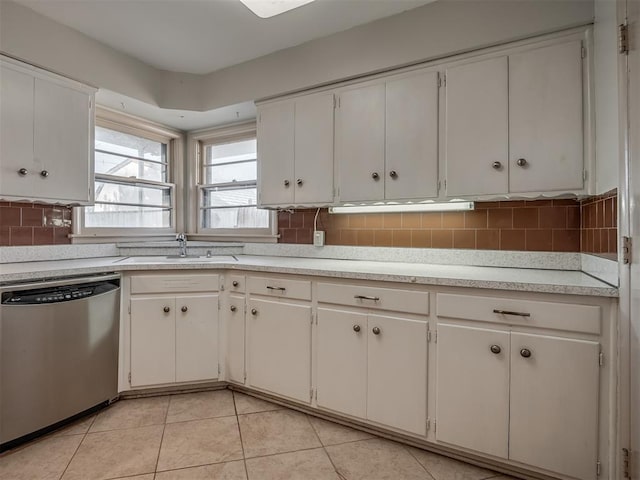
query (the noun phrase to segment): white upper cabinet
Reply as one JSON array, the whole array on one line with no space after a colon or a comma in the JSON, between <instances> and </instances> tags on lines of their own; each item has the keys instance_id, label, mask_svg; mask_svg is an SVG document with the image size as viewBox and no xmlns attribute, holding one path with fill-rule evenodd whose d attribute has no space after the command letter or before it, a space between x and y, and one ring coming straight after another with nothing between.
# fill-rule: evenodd
<instances>
[{"instance_id":1,"label":"white upper cabinet","mask_svg":"<svg viewBox=\"0 0 640 480\"><path fill-rule=\"evenodd\" d=\"M445 135L446 195L452 197L458 196L485 195L504 193L508 191L508 127L508 61L506 56L502 56L446 68L446 118Z\"/></svg>"},{"instance_id":2,"label":"white upper cabinet","mask_svg":"<svg viewBox=\"0 0 640 480\"><path fill-rule=\"evenodd\" d=\"M340 93L338 111L336 121L336 161L339 172L339 196L341 202L380 200L384 198L385 146L385 83L381 82L348 89Z\"/></svg>"},{"instance_id":3,"label":"white upper cabinet","mask_svg":"<svg viewBox=\"0 0 640 480\"><path fill-rule=\"evenodd\" d=\"M414 74L387 81L386 86L386 120L385 171L385 199L390 200L426 198L436 197L438 193L438 71L429 71L424 73Z\"/></svg>"},{"instance_id":4,"label":"white upper cabinet","mask_svg":"<svg viewBox=\"0 0 640 480\"><path fill-rule=\"evenodd\" d=\"M582 42L577 40L509 55L510 192L578 191L583 189L584 156L583 151L583 92L582 69Z\"/></svg>"},{"instance_id":5,"label":"white upper cabinet","mask_svg":"<svg viewBox=\"0 0 640 480\"><path fill-rule=\"evenodd\" d=\"M339 196L341 202L416 199L437 197L438 191L438 72L434 70L409 73L390 78L385 81L347 89L340 93L336 124L336 160L339 170Z\"/></svg>"},{"instance_id":6,"label":"white upper cabinet","mask_svg":"<svg viewBox=\"0 0 640 480\"><path fill-rule=\"evenodd\" d=\"M55 203L82 204L92 203L93 197L93 187L94 89L18 62L1 59L0 67L0 197L9 200L30 200Z\"/></svg>"},{"instance_id":7,"label":"white upper cabinet","mask_svg":"<svg viewBox=\"0 0 640 480\"><path fill-rule=\"evenodd\" d=\"M263 105L259 107L258 126L259 204L266 206L325 205L333 202L333 159L334 97L332 93L322 93Z\"/></svg>"}]
</instances>

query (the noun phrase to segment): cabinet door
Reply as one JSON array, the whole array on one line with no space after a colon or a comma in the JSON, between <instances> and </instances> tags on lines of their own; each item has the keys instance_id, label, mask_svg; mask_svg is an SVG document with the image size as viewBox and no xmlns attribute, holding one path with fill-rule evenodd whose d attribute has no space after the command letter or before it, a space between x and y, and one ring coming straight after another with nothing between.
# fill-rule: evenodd
<instances>
[{"instance_id":1,"label":"cabinet door","mask_svg":"<svg viewBox=\"0 0 640 480\"><path fill-rule=\"evenodd\" d=\"M444 324L438 324L437 333L436 439L440 442L444 442L504 458L508 457L509 403L509 359L510 339L509 332Z\"/></svg>"},{"instance_id":2,"label":"cabinet door","mask_svg":"<svg viewBox=\"0 0 640 480\"><path fill-rule=\"evenodd\" d=\"M228 379L234 382L244 384L245 360L245 295L229 295L229 311L227 315L227 363Z\"/></svg>"},{"instance_id":3,"label":"cabinet door","mask_svg":"<svg viewBox=\"0 0 640 480\"><path fill-rule=\"evenodd\" d=\"M336 120L336 160L339 170L339 196L341 202L379 200L384 198L385 117L385 83L379 83L346 90L340 94Z\"/></svg>"},{"instance_id":4,"label":"cabinet door","mask_svg":"<svg viewBox=\"0 0 640 480\"><path fill-rule=\"evenodd\" d=\"M36 78L35 83L34 116L34 161L37 172L34 196L50 199L84 202L91 200L90 191L93 187L91 175L93 162L93 111L90 107L91 95L45 80ZM47 176L40 175L40 172L47 172Z\"/></svg>"},{"instance_id":5,"label":"cabinet door","mask_svg":"<svg viewBox=\"0 0 640 480\"><path fill-rule=\"evenodd\" d=\"M0 69L0 195L12 195L28 197L34 194L32 184L34 179L33 160L33 114L34 80L32 76L2 65ZM21 176L17 171L24 167L29 173L25 176Z\"/></svg>"},{"instance_id":6,"label":"cabinet door","mask_svg":"<svg viewBox=\"0 0 640 480\"><path fill-rule=\"evenodd\" d=\"M317 333L317 402L318 406L361 418L366 418L367 366L367 313L361 313L323 308L318 308Z\"/></svg>"},{"instance_id":7,"label":"cabinet door","mask_svg":"<svg viewBox=\"0 0 640 480\"><path fill-rule=\"evenodd\" d=\"M433 71L387 81L386 86L386 111L385 198L389 200L436 197L438 193L438 73Z\"/></svg>"},{"instance_id":8,"label":"cabinet door","mask_svg":"<svg viewBox=\"0 0 640 480\"><path fill-rule=\"evenodd\" d=\"M454 196L508 193L508 74L507 57L499 57L451 67L446 70L446 116L445 139L446 177L446 195L450 197Z\"/></svg>"},{"instance_id":9,"label":"cabinet door","mask_svg":"<svg viewBox=\"0 0 640 480\"><path fill-rule=\"evenodd\" d=\"M174 297L158 298L142 298L131 298L131 386L157 385L175 382L175 301Z\"/></svg>"},{"instance_id":10,"label":"cabinet door","mask_svg":"<svg viewBox=\"0 0 640 480\"><path fill-rule=\"evenodd\" d=\"M308 403L310 402L311 342L311 307L307 305L294 304L278 300L251 299L248 303L247 322L247 356L248 364L247 373L250 386L265 390Z\"/></svg>"},{"instance_id":11,"label":"cabinet door","mask_svg":"<svg viewBox=\"0 0 640 480\"><path fill-rule=\"evenodd\" d=\"M426 435L427 385L427 334L428 324L424 322L378 315L369 315L368 324L368 372L367 395L367 418L372 421L421 435Z\"/></svg>"},{"instance_id":12,"label":"cabinet door","mask_svg":"<svg viewBox=\"0 0 640 480\"><path fill-rule=\"evenodd\" d=\"M530 192L564 190L583 190L583 112L582 45L580 40L509 55L509 82L510 192ZM520 158L527 162L521 166L517 163Z\"/></svg>"},{"instance_id":13,"label":"cabinet door","mask_svg":"<svg viewBox=\"0 0 640 480\"><path fill-rule=\"evenodd\" d=\"M596 479L598 419L599 346L596 342L518 333L511 333L511 400L509 454L510 459L576 478L585 479Z\"/></svg>"},{"instance_id":14,"label":"cabinet door","mask_svg":"<svg viewBox=\"0 0 640 480\"><path fill-rule=\"evenodd\" d=\"M295 160L294 164L295 176L295 204L311 203L320 204L328 204L333 202L334 171L333 166L334 144L334 98L333 93L302 97L297 99L295 105Z\"/></svg>"},{"instance_id":15,"label":"cabinet door","mask_svg":"<svg viewBox=\"0 0 640 480\"><path fill-rule=\"evenodd\" d=\"M295 179L293 178L294 172L294 105L292 101L283 101L261 106L258 112L257 137L258 187L259 191L258 198L258 205L292 205L294 198Z\"/></svg>"},{"instance_id":16,"label":"cabinet door","mask_svg":"<svg viewBox=\"0 0 640 480\"><path fill-rule=\"evenodd\" d=\"M176 381L181 382L206 380L218 378L218 319L219 315L217 294L204 294L200 295L183 295L176 297L176 324L175 337L176 353L175 357Z\"/></svg>"}]
</instances>

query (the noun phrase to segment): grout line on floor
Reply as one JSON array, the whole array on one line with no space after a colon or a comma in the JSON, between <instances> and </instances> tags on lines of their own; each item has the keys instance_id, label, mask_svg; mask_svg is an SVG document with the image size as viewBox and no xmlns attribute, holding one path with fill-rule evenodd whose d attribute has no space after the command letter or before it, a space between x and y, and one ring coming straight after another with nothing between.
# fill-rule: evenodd
<instances>
[{"instance_id":1,"label":"grout line on floor","mask_svg":"<svg viewBox=\"0 0 640 480\"><path fill-rule=\"evenodd\" d=\"M318 432L313 424L310 419L310 415L306 414L307 419L312 429L316 435L321 445L323 450L330 462L339 478L342 480L349 480L345 477L344 477L338 469L326 448L326 447L322 441Z\"/></svg>"},{"instance_id":2,"label":"grout line on floor","mask_svg":"<svg viewBox=\"0 0 640 480\"><path fill-rule=\"evenodd\" d=\"M410 447L399 443L405 450L425 471L429 477L433 480L435 480L435 478L427 468L425 465L423 465L413 453L410 449Z\"/></svg>"},{"instance_id":3,"label":"grout line on floor","mask_svg":"<svg viewBox=\"0 0 640 480\"><path fill-rule=\"evenodd\" d=\"M246 456L244 447L244 443L242 437L242 433L239 422L239 418L237 410L235 395L235 391L231 391L234 406L234 410L236 413L235 418L236 416L236 421L238 428L242 451L242 458L244 466L245 474L247 480L249 480L249 476L246 461Z\"/></svg>"},{"instance_id":4,"label":"grout line on floor","mask_svg":"<svg viewBox=\"0 0 640 480\"><path fill-rule=\"evenodd\" d=\"M157 472L159 461L161 451L164 438L164 436L166 429L166 420L167 420L171 402L171 397L169 397L166 408L165 417L163 427L160 444L159 445L158 452L155 464L154 473L154 480L155 478L155 473Z\"/></svg>"},{"instance_id":5,"label":"grout line on floor","mask_svg":"<svg viewBox=\"0 0 640 480\"><path fill-rule=\"evenodd\" d=\"M63 478L71 463L81 446L87 436L92 425L93 425L97 418L99 413L95 415L94 414L93 418L87 428L82 438L68 462L65 468L61 474L59 478L59 480Z\"/></svg>"}]
</instances>

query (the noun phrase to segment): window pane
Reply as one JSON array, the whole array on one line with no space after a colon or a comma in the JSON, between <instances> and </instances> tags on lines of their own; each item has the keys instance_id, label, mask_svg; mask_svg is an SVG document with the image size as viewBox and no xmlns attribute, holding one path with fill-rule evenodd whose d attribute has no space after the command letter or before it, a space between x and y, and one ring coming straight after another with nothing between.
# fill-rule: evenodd
<instances>
[{"instance_id":1,"label":"window pane","mask_svg":"<svg viewBox=\"0 0 640 480\"><path fill-rule=\"evenodd\" d=\"M160 162L166 162L166 144L144 138L139 137L100 127L96 127L95 134L95 148L101 150Z\"/></svg>"},{"instance_id":2,"label":"window pane","mask_svg":"<svg viewBox=\"0 0 640 480\"><path fill-rule=\"evenodd\" d=\"M204 228L214 228L221 229L226 228L230 229L253 228L265 228L269 227L269 212L255 207L239 207L235 208L227 208L203 210L203 224Z\"/></svg>"},{"instance_id":3,"label":"window pane","mask_svg":"<svg viewBox=\"0 0 640 480\"><path fill-rule=\"evenodd\" d=\"M171 207L171 187L156 187L111 183L99 180L95 182L95 202L120 203ZM120 226L128 226L126 223Z\"/></svg>"},{"instance_id":4,"label":"window pane","mask_svg":"<svg viewBox=\"0 0 640 480\"><path fill-rule=\"evenodd\" d=\"M257 176L257 165L256 161L251 161L251 162L231 164L205 168L205 184L212 184L236 182L245 181L256 180Z\"/></svg>"},{"instance_id":5,"label":"window pane","mask_svg":"<svg viewBox=\"0 0 640 480\"><path fill-rule=\"evenodd\" d=\"M203 206L206 207L244 206L255 206L257 198L257 191L256 187L247 187L249 188L229 189L209 189L204 191L204 199Z\"/></svg>"},{"instance_id":6,"label":"window pane","mask_svg":"<svg viewBox=\"0 0 640 480\"><path fill-rule=\"evenodd\" d=\"M166 164L146 162L139 160L95 151L95 172L98 174L104 174L162 182L165 182L167 177L166 172Z\"/></svg>"},{"instance_id":7,"label":"window pane","mask_svg":"<svg viewBox=\"0 0 640 480\"><path fill-rule=\"evenodd\" d=\"M116 228L125 226L132 228L169 228L171 225L171 211L168 209L117 205L101 204L97 204L90 207L85 207L85 227L114 227Z\"/></svg>"},{"instance_id":8,"label":"window pane","mask_svg":"<svg viewBox=\"0 0 640 480\"><path fill-rule=\"evenodd\" d=\"M207 165L216 164L220 164L245 160L255 160L257 156L257 143L256 138L252 139L223 144L211 145L206 146L205 151L205 161Z\"/></svg>"}]
</instances>

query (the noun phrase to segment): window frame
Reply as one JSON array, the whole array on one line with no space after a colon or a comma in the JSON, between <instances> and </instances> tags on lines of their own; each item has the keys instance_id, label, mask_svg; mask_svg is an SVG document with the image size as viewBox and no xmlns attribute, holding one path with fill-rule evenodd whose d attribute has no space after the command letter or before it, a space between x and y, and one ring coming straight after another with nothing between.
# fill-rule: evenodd
<instances>
[{"instance_id":1,"label":"window frame","mask_svg":"<svg viewBox=\"0 0 640 480\"><path fill-rule=\"evenodd\" d=\"M242 241L251 242L265 242L276 243L278 237L275 211L269 211L269 226L261 228L204 228L202 220L203 205L202 205L203 191L208 184L203 184L205 171L204 160L206 146L257 138L257 130L255 121L233 125L196 131L188 134L189 182L190 209L189 218L189 236L202 240ZM236 182L237 186L252 184L251 180L250 181ZM258 189L258 179L256 174L255 185Z\"/></svg>"},{"instance_id":2,"label":"window frame","mask_svg":"<svg viewBox=\"0 0 640 480\"><path fill-rule=\"evenodd\" d=\"M181 132L147 120L103 107L97 107L95 126L160 142L166 144L167 166L167 182L135 179L129 180L125 179L120 183L135 185L165 185L171 187L171 226L164 228L127 227L85 227L85 207L76 207L73 216L73 231L71 235L72 243L95 243L115 241L129 241L142 240L146 241L174 239L176 232L183 230L184 226L183 205L183 187L184 175L181 168L183 164L184 136ZM92 189L100 178L109 179L109 175L95 174Z\"/></svg>"}]
</instances>

